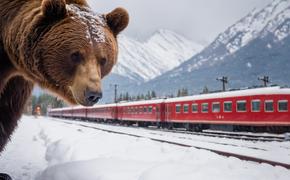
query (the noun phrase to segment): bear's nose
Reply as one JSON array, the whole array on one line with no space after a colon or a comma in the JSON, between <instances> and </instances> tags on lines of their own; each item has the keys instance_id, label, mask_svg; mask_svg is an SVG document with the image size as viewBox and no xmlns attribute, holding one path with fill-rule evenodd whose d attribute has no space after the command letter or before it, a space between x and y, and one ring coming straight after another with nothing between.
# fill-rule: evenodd
<instances>
[{"instance_id":1,"label":"bear's nose","mask_svg":"<svg viewBox=\"0 0 290 180\"><path fill-rule=\"evenodd\" d=\"M102 97L102 92L98 92L94 91L86 90L85 94L86 100L88 105L93 105L97 103Z\"/></svg>"}]
</instances>

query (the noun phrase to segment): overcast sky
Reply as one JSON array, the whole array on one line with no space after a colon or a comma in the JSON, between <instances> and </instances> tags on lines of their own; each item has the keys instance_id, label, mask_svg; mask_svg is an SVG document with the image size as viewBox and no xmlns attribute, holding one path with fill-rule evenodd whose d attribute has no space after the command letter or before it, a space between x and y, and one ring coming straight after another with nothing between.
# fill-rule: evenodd
<instances>
[{"instance_id":1,"label":"overcast sky","mask_svg":"<svg viewBox=\"0 0 290 180\"><path fill-rule=\"evenodd\" d=\"M128 29L123 33L133 38L145 40L153 33L159 29L169 29L181 34L190 39L204 45L211 42L218 34L247 14L255 8L260 9L272 1L273 0L88 0L91 7L96 11L100 13L106 13L119 6L128 9L130 16L130 23Z\"/></svg>"}]
</instances>

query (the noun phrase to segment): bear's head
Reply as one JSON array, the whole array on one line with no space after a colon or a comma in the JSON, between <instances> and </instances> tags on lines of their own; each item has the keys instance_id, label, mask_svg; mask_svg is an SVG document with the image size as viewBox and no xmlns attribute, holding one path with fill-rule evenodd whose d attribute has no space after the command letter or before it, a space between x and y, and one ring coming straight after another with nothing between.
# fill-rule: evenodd
<instances>
[{"instance_id":1,"label":"bear's head","mask_svg":"<svg viewBox=\"0 0 290 180\"><path fill-rule=\"evenodd\" d=\"M72 104L80 104L86 106L91 106L96 103L102 96L101 83L101 79L109 73L117 60L118 48L116 36L127 27L129 19L127 11L121 8L117 8L110 13L104 15L96 14L85 5L75 4L67 4L65 0L43 0L41 7L42 14L35 31L36 35L41 37L34 46L33 55L34 59L37 59L37 68L40 73L41 79L38 84L42 87L50 90Z\"/></svg>"}]
</instances>

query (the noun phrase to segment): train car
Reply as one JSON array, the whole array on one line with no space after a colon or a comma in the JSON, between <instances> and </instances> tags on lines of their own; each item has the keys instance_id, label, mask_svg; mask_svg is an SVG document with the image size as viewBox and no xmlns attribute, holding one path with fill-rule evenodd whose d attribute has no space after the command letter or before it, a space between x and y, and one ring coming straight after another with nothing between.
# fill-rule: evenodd
<instances>
[{"instance_id":1,"label":"train car","mask_svg":"<svg viewBox=\"0 0 290 180\"><path fill-rule=\"evenodd\" d=\"M57 117L62 118L62 114L63 108L57 108L55 109L50 109L48 112L48 116L55 117Z\"/></svg>"},{"instance_id":2,"label":"train car","mask_svg":"<svg viewBox=\"0 0 290 180\"><path fill-rule=\"evenodd\" d=\"M156 100L151 100L141 101L131 102L121 103L117 105L118 109L118 120L124 122L144 122L145 124L152 123L160 123L164 121L164 99L158 99Z\"/></svg>"},{"instance_id":3,"label":"train car","mask_svg":"<svg viewBox=\"0 0 290 180\"><path fill-rule=\"evenodd\" d=\"M267 88L264 88L241 90L191 96L179 98L166 99L165 104L165 122L180 124L191 124L196 125L200 128L205 128L211 125L229 125L233 128L249 126L254 127L258 126L263 127L283 126L285 127L290 126L290 115L288 102L290 102L290 88L270 87Z\"/></svg>"},{"instance_id":4,"label":"train car","mask_svg":"<svg viewBox=\"0 0 290 180\"><path fill-rule=\"evenodd\" d=\"M92 107L88 107L86 117L91 120L105 120L103 121L110 120L117 120L117 104L107 104L105 105L96 105Z\"/></svg>"},{"instance_id":5,"label":"train car","mask_svg":"<svg viewBox=\"0 0 290 180\"><path fill-rule=\"evenodd\" d=\"M62 108L62 118L72 118L73 120L74 116L73 107L65 107L67 108Z\"/></svg>"},{"instance_id":6,"label":"train car","mask_svg":"<svg viewBox=\"0 0 290 180\"><path fill-rule=\"evenodd\" d=\"M86 119L87 117L87 108L82 106L75 106L70 109L71 110L72 118L77 119Z\"/></svg>"}]
</instances>

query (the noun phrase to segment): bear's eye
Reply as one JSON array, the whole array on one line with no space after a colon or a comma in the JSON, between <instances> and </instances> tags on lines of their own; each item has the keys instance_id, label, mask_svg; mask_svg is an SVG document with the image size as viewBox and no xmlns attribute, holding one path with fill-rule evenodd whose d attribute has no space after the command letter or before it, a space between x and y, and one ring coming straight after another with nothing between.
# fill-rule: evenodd
<instances>
[{"instance_id":1,"label":"bear's eye","mask_svg":"<svg viewBox=\"0 0 290 180\"><path fill-rule=\"evenodd\" d=\"M75 52L71 54L71 60L72 62L77 64L82 62L84 59L83 55L79 52Z\"/></svg>"},{"instance_id":2,"label":"bear's eye","mask_svg":"<svg viewBox=\"0 0 290 180\"><path fill-rule=\"evenodd\" d=\"M107 59L105 58L101 58L100 63L101 66L105 66L107 62Z\"/></svg>"}]
</instances>

